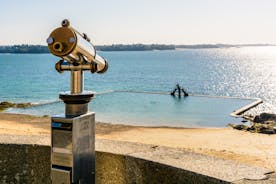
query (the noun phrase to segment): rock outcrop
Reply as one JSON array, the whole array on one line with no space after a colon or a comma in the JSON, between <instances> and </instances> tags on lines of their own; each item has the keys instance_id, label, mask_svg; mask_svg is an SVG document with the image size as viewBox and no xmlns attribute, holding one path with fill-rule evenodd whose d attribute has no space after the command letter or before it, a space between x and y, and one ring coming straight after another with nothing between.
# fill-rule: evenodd
<instances>
[{"instance_id":1,"label":"rock outcrop","mask_svg":"<svg viewBox=\"0 0 276 184\"><path fill-rule=\"evenodd\" d=\"M276 114L266 113L261 113L261 114L254 117L253 122L258 123L274 122L276 122Z\"/></svg>"},{"instance_id":2,"label":"rock outcrop","mask_svg":"<svg viewBox=\"0 0 276 184\"><path fill-rule=\"evenodd\" d=\"M261 113L261 114L254 117L252 121L250 126L248 126L243 124L233 125L235 124L230 124L228 125L232 127L235 129L240 130L244 130L257 133L272 134L276 134L276 114L266 113Z\"/></svg>"},{"instance_id":3,"label":"rock outcrop","mask_svg":"<svg viewBox=\"0 0 276 184\"><path fill-rule=\"evenodd\" d=\"M30 103L15 103L4 101L5 102L0 102L0 111L2 111L8 108L24 108L32 106L32 104Z\"/></svg>"}]
</instances>

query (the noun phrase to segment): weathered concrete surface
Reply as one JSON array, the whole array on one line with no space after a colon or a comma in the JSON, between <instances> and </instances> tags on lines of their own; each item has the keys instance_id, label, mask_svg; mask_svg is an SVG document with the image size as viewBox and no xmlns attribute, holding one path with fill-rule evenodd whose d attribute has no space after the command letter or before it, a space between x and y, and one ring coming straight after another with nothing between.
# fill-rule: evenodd
<instances>
[{"instance_id":1,"label":"weathered concrete surface","mask_svg":"<svg viewBox=\"0 0 276 184\"><path fill-rule=\"evenodd\" d=\"M271 170L263 168L259 168L242 164L235 162L183 151L171 148L163 147L158 147L151 145L147 145L136 143L124 142L105 140L96 140L96 184L103 184L154 183L227 183L248 184L246 183L270 184L275 183L276 174L264 175ZM18 144L21 140L17 139L15 144L0 144L0 183L50 183L50 146L44 145ZM251 180L254 179L264 179L269 178L265 180ZM48 141L39 140L45 143ZM22 139L26 143L27 139Z\"/></svg>"},{"instance_id":2,"label":"weathered concrete surface","mask_svg":"<svg viewBox=\"0 0 276 184\"><path fill-rule=\"evenodd\" d=\"M14 183L18 184L29 183L36 183L45 184L50 183L50 146L34 145L29 145L23 144L19 145L13 144L0 144L0 183L3 184L10 183L8 184Z\"/></svg>"},{"instance_id":3,"label":"weathered concrete surface","mask_svg":"<svg viewBox=\"0 0 276 184\"><path fill-rule=\"evenodd\" d=\"M267 174L273 172L270 170L265 168L261 168L239 163L234 161L226 160L214 157L188 152L166 147L158 147L151 145L145 145L137 143L122 142L116 141L102 140L97 142L96 146L98 151L107 152L110 148L114 154L120 154L124 155L124 158L120 158L121 162L123 160L128 167L126 169L127 183L148 183L151 179L155 183L168 183L172 182L179 183L233 183L242 181L246 179L260 181L268 181L269 179Z\"/></svg>"},{"instance_id":4,"label":"weathered concrete surface","mask_svg":"<svg viewBox=\"0 0 276 184\"><path fill-rule=\"evenodd\" d=\"M161 163L165 165L169 165L185 170L189 170L189 171L216 178L225 181L231 182L243 179L250 179L259 180L267 178L265 174L272 171L268 169L255 167L239 163L234 161L222 159L210 156L188 152L185 152L165 147L161 147L149 152L143 152L131 154L134 157L143 159L150 160L157 163Z\"/></svg>"},{"instance_id":5,"label":"weathered concrete surface","mask_svg":"<svg viewBox=\"0 0 276 184\"><path fill-rule=\"evenodd\" d=\"M215 183L213 184L222 183L228 183L228 182L220 180L221 179L214 178L197 173L187 170L183 170L173 166L161 164L159 163L146 160L142 159L138 159L134 157L127 157L126 162L128 166L127 169L127 175L126 183L162 183L168 184L172 183L176 183L183 184L181 183L194 184L198 184L198 183L202 184L206 184Z\"/></svg>"}]
</instances>

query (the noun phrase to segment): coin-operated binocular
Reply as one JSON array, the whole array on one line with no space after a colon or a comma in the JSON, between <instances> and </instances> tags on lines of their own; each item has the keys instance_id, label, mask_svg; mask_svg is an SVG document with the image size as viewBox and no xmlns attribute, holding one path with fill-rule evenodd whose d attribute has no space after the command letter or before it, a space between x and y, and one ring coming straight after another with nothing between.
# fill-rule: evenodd
<instances>
[{"instance_id":1,"label":"coin-operated binocular","mask_svg":"<svg viewBox=\"0 0 276 184\"><path fill-rule=\"evenodd\" d=\"M71 92L60 93L59 97L65 102L65 114L57 116L53 116L51 119L51 147L51 175L52 183L79 183L84 184L89 183L95 183L95 112L88 112L88 105L90 101L95 95L91 92L83 91L83 71L87 70L93 73L104 73L108 68L108 64L106 60L97 54L95 49L87 35L80 33L70 26L70 22L66 19L61 22L62 26L53 30L49 37L47 39L48 48L52 54L61 58L61 60L56 63L56 70L61 73L65 71L71 71Z\"/></svg>"}]
</instances>

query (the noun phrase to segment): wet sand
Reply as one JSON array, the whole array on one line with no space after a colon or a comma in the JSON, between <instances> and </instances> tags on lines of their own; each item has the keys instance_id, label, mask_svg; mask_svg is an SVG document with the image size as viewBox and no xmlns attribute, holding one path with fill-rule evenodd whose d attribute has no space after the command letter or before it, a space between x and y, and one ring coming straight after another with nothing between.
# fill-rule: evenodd
<instances>
[{"instance_id":1,"label":"wet sand","mask_svg":"<svg viewBox=\"0 0 276 184\"><path fill-rule=\"evenodd\" d=\"M129 125L117 125L106 123L96 123L96 138L101 139L116 140L149 144L157 146L165 146L172 147L198 153L234 160L253 165L266 167L276 171L276 135L267 135L234 130L230 128L181 128L159 127L127 126ZM42 135L49 136L50 132L50 117L37 117L26 115L10 114L0 113L0 135L10 136L23 135L29 136L34 135Z\"/></svg>"}]
</instances>

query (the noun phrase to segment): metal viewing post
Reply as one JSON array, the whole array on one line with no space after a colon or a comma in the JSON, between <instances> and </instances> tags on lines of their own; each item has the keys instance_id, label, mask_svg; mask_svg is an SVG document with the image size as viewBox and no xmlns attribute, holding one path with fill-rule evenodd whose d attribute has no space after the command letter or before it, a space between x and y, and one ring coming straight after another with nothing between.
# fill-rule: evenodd
<instances>
[{"instance_id":1,"label":"metal viewing post","mask_svg":"<svg viewBox=\"0 0 276 184\"><path fill-rule=\"evenodd\" d=\"M95 113L88 110L88 105L90 101L94 96L93 92L83 91L83 71L87 70L93 73L104 73L108 68L108 64L104 58L96 54L96 51L86 34L81 34L70 26L70 22L66 19L62 21L62 26L54 30L47 39L48 48L52 54L63 59L56 63L56 70L61 73L64 71L71 71L71 92L60 93L59 98L63 100L65 104L65 114L57 116L52 116L51 121L51 179L53 184L70 183L90 184L95 183Z\"/></svg>"}]
</instances>

